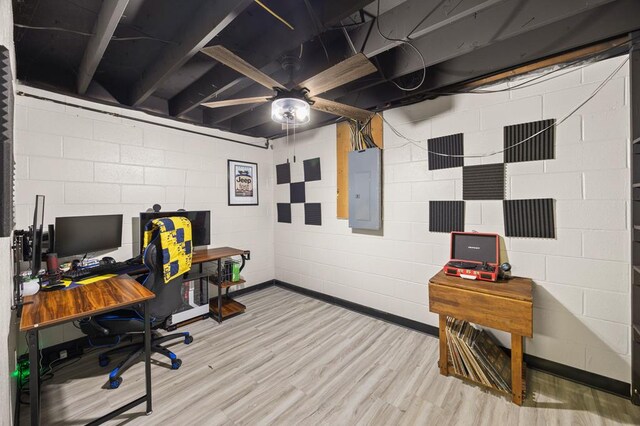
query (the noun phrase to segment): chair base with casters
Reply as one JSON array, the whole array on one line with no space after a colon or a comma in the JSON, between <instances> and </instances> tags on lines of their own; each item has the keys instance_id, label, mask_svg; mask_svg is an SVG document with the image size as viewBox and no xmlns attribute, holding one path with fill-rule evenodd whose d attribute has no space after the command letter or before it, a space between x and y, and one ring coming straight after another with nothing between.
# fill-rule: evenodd
<instances>
[{"instance_id":1,"label":"chair base with casters","mask_svg":"<svg viewBox=\"0 0 640 426\"><path fill-rule=\"evenodd\" d=\"M138 277L137 280L154 293L155 297L148 302L150 323L152 334L150 345L151 351L161 354L169 358L172 369L178 369L182 363L175 354L165 347L163 343L176 339L183 339L185 344L190 344L193 340L188 332L174 333L165 335L161 335L157 330L165 325L167 320L173 312L181 308L183 303L182 286L182 277L176 277L167 282L164 281L163 252L159 242L160 238L157 233L150 243L145 249L142 257L145 265L149 271L147 275ZM137 340L143 335L145 328L143 311L141 306L137 306L132 309L123 309L83 319L79 324L82 331L92 340L110 338L130 338L133 343L118 346L99 355L99 364L104 367L109 364L111 356L117 353L128 353L125 358L109 373L109 387L113 389L118 388L122 382L122 373L137 361L144 352L144 339Z\"/></svg>"},{"instance_id":2,"label":"chair base with casters","mask_svg":"<svg viewBox=\"0 0 640 426\"><path fill-rule=\"evenodd\" d=\"M128 355L109 373L109 388L114 389L118 388L123 380L121 376L123 372L136 362L144 353L144 342L142 342L128 344L123 346L117 347L102 353L98 357L98 362L101 367L105 367L109 365L112 356L119 353L129 351ZM189 344L193 341L193 337L187 332L174 333L166 335L162 335L156 331L152 331L151 351L166 356L169 360L171 364L171 369L176 370L182 365L182 361L171 351L161 344L176 339L183 339L184 344Z\"/></svg>"}]
</instances>

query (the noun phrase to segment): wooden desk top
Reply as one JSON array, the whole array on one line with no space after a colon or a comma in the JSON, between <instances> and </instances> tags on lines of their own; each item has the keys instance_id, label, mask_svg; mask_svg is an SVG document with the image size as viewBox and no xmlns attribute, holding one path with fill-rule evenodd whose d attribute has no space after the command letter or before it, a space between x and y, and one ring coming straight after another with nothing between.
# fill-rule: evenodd
<instances>
[{"instance_id":1,"label":"wooden desk top","mask_svg":"<svg viewBox=\"0 0 640 426\"><path fill-rule=\"evenodd\" d=\"M227 257L238 256L244 254L246 250L242 250L234 248L228 247L218 247L216 248L211 248L204 250L194 250L192 261L193 264L197 264L216 260Z\"/></svg>"},{"instance_id":2,"label":"wooden desk top","mask_svg":"<svg viewBox=\"0 0 640 426\"><path fill-rule=\"evenodd\" d=\"M27 331L37 327L42 328L51 326L61 323L94 315L143 302L155 297L155 294L128 276L124 275L116 277L108 278L94 283L80 286L66 290L40 291L34 295L25 297L20 324L20 331Z\"/></svg>"},{"instance_id":3,"label":"wooden desk top","mask_svg":"<svg viewBox=\"0 0 640 426\"><path fill-rule=\"evenodd\" d=\"M469 280L457 277L446 275L442 270L430 279L430 283L436 284L474 291L491 295L510 298L530 302L533 300L533 283L530 278L514 277L508 280L500 280L496 282L492 282L475 280Z\"/></svg>"}]
</instances>

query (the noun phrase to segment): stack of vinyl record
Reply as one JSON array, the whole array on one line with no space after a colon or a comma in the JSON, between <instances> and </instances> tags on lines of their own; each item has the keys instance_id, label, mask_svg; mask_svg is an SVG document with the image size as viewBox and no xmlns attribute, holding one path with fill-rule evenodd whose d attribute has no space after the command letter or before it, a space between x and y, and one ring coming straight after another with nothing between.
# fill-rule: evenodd
<instances>
[{"instance_id":1,"label":"stack of vinyl record","mask_svg":"<svg viewBox=\"0 0 640 426\"><path fill-rule=\"evenodd\" d=\"M455 373L490 387L511 393L511 377L510 358L498 345L488 332L475 326L468 322L448 317L446 330L448 349L452 366Z\"/></svg>"}]
</instances>

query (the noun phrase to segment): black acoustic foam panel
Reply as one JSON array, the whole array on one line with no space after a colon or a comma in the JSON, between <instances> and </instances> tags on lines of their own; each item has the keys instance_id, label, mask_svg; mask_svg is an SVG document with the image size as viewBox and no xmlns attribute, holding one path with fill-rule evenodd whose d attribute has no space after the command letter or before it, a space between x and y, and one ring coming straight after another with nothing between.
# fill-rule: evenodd
<instances>
[{"instance_id":1,"label":"black acoustic foam panel","mask_svg":"<svg viewBox=\"0 0 640 426\"><path fill-rule=\"evenodd\" d=\"M299 182L295 183L290 183L290 203L304 203L306 199L305 194L305 182Z\"/></svg>"},{"instance_id":2,"label":"black acoustic foam panel","mask_svg":"<svg viewBox=\"0 0 640 426\"><path fill-rule=\"evenodd\" d=\"M506 150L504 153L504 163L510 163L551 159L555 158L555 119L544 120L526 123L507 126L504 127L504 147ZM524 142L524 140L542 131L547 128L548 129L536 136Z\"/></svg>"},{"instance_id":3,"label":"black acoustic foam panel","mask_svg":"<svg viewBox=\"0 0 640 426\"><path fill-rule=\"evenodd\" d=\"M441 154L454 155L463 155L463 133L429 139L428 142L428 160L429 170L444 169L446 168L463 167L463 157L451 157L434 154L433 152Z\"/></svg>"},{"instance_id":4,"label":"black acoustic foam panel","mask_svg":"<svg viewBox=\"0 0 640 426\"><path fill-rule=\"evenodd\" d=\"M543 238L555 238L554 204L552 199L528 199L526 200L507 200L503 201L504 220L505 228L505 236L516 237Z\"/></svg>"},{"instance_id":5,"label":"black acoustic foam panel","mask_svg":"<svg viewBox=\"0 0 640 426\"><path fill-rule=\"evenodd\" d=\"M429 201L429 232L444 232L448 233L454 231L464 231L464 215L465 205L464 201Z\"/></svg>"},{"instance_id":6,"label":"black acoustic foam panel","mask_svg":"<svg viewBox=\"0 0 640 426\"><path fill-rule=\"evenodd\" d=\"M500 200L504 199L505 191L505 166L504 163L492 164L472 166L463 166L463 200Z\"/></svg>"},{"instance_id":7,"label":"black acoustic foam panel","mask_svg":"<svg viewBox=\"0 0 640 426\"><path fill-rule=\"evenodd\" d=\"M305 225L315 225L322 226L321 213L321 203L305 203L304 208L305 206Z\"/></svg>"},{"instance_id":8,"label":"black acoustic foam panel","mask_svg":"<svg viewBox=\"0 0 640 426\"><path fill-rule=\"evenodd\" d=\"M285 223L291 223L291 204L287 203L277 203L278 222Z\"/></svg>"},{"instance_id":9,"label":"black acoustic foam panel","mask_svg":"<svg viewBox=\"0 0 640 426\"><path fill-rule=\"evenodd\" d=\"M0 189L0 236L5 237L10 236L13 228L13 196L14 174L13 145L13 91L9 52L4 46L0 46L0 169L1 176Z\"/></svg>"},{"instance_id":10,"label":"black acoustic foam panel","mask_svg":"<svg viewBox=\"0 0 640 426\"><path fill-rule=\"evenodd\" d=\"M320 158L314 158L312 159L304 160L303 164L304 170L304 178L305 182L316 181L321 180Z\"/></svg>"},{"instance_id":11,"label":"black acoustic foam panel","mask_svg":"<svg viewBox=\"0 0 640 426\"><path fill-rule=\"evenodd\" d=\"M290 168L290 163L286 163L282 164L276 165L276 170L277 184L283 184L290 183L291 179Z\"/></svg>"}]
</instances>

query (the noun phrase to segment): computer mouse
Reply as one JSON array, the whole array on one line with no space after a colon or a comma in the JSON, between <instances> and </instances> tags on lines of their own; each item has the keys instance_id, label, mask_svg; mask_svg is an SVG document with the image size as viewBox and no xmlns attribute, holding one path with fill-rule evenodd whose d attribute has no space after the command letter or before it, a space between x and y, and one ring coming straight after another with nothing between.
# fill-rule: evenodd
<instances>
[{"instance_id":1,"label":"computer mouse","mask_svg":"<svg viewBox=\"0 0 640 426\"><path fill-rule=\"evenodd\" d=\"M102 265L115 264L116 262L117 261L113 258L108 256L102 258L100 264Z\"/></svg>"}]
</instances>

